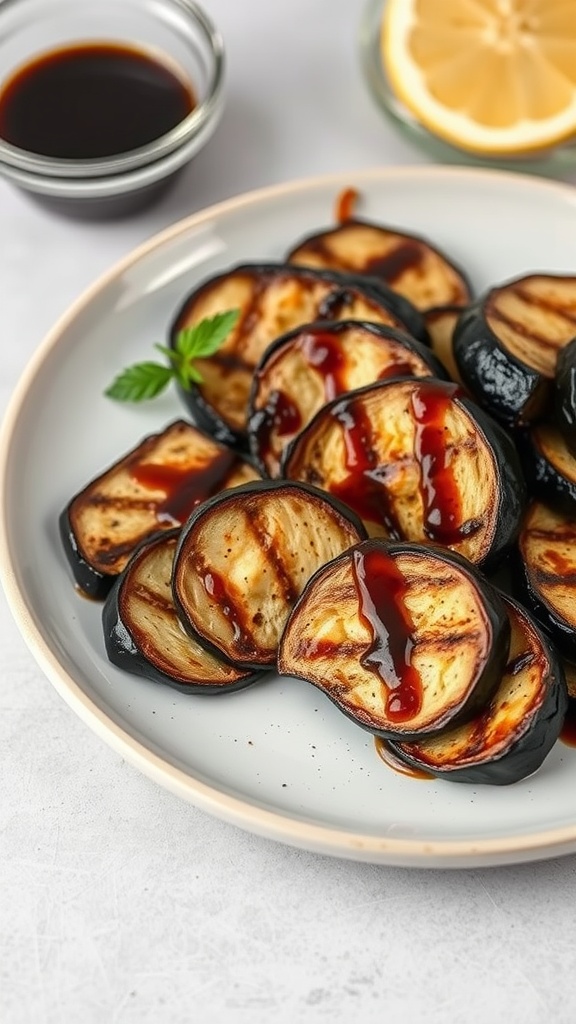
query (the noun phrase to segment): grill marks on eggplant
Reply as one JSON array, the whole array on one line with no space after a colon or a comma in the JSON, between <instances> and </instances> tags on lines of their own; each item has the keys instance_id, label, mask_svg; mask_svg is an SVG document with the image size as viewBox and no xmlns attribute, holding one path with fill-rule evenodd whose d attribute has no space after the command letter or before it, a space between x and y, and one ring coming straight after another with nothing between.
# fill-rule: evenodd
<instances>
[{"instance_id":1,"label":"grill marks on eggplant","mask_svg":"<svg viewBox=\"0 0 576 1024\"><path fill-rule=\"evenodd\" d=\"M567 693L564 673L554 649L525 609L507 597L502 597L511 623L511 634L508 658L500 684L488 705L471 720L435 737L408 743L392 743L392 752L415 768L423 769L437 776L469 783L511 784L531 774L538 769L558 738L567 708Z\"/></svg>"},{"instance_id":2,"label":"grill marks on eggplant","mask_svg":"<svg viewBox=\"0 0 576 1024\"><path fill-rule=\"evenodd\" d=\"M378 380L398 376L445 377L444 369L427 348L403 333L382 325L350 321L322 322L308 324L282 337L269 347L255 370L251 393L248 429L252 453L263 472L272 477L278 476L282 451L323 405L344 393Z\"/></svg>"},{"instance_id":3,"label":"grill marks on eggplant","mask_svg":"<svg viewBox=\"0 0 576 1024\"><path fill-rule=\"evenodd\" d=\"M576 334L576 276L563 276L536 274L523 277L491 290L460 317L454 336L454 354L462 380L490 413L507 425L516 425L534 420L542 415L550 398L558 355Z\"/></svg>"},{"instance_id":4,"label":"grill marks on eggplant","mask_svg":"<svg viewBox=\"0 0 576 1024\"><path fill-rule=\"evenodd\" d=\"M372 540L356 546L323 568L312 578L291 615L280 646L278 661L280 671L304 678L323 690L343 711L364 727L383 736L429 735L446 728L451 721L471 715L489 697L497 685L507 656L509 625L496 592L462 559L449 553L413 545L396 545Z\"/></svg>"},{"instance_id":5,"label":"grill marks on eggplant","mask_svg":"<svg viewBox=\"0 0 576 1024\"><path fill-rule=\"evenodd\" d=\"M488 559L496 560L517 535L524 488L512 443L467 400L457 395L454 385L433 381L404 379L369 386L325 406L287 449L282 468L284 475L318 485L346 502L362 517L370 534L421 542L436 542L450 547L478 565Z\"/></svg>"},{"instance_id":6,"label":"grill marks on eggplant","mask_svg":"<svg viewBox=\"0 0 576 1024\"><path fill-rule=\"evenodd\" d=\"M559 278L541 275L533 275L491 291L486 302L486 316L488 324L513 356L549 378L554 376L558 350L576 334L576 278Z\"/></svg>"},{"instance_id":7,"label":"grill marks on eggplant","mask_svg":"<svg viewBox=\"0 0 576 1024\"><path fill-rule=\"evenodd\" d=\"M219 439L240 442L245 433L248 402L253 372L268 345L282 334L305 323L320 319L340 319L367 320L388 325L398 329L425 334L423 322L415 310L401 297L373 282L347 278L342 275L280 264L240 266L207 281L187 298L177 315L171 329L172 340L179 331L219 312L233 308L240 310L239 320L221 348L212 356L196 361L204 382L191 391L182 394L198 424L214 431Z\"/></svg>"},{"instance_id":8,"label":"grill marks on eggplant","mask_svg":"<svg viewBox=\"0 0 576 1024\"><path fill-rule=\"evenodd\" d=\"M533 502L529 507L525 516L519 539L520 566L521 574L517 582L521 595L553 639L559 650L568 660L576 661L576 520L544 504Z\"/></svg>"},{"instance_id":9,"label":"grill marks on eggplant","mask_svg":"<svg viewBox=\"0 0 576 1024\"><path fill-rule=\"evenodd\" d=\"M158 531L182 524L195 506L218 491L257 478L256 471L229 449L224 448L182 420L178 420L159 433L147 437L134 449L93 480L74 497L62 514L60 521L61 538L76 581L89 596L104 597L114 578L123 570L135 548L143 539Z\"/></svg>"},{"instance_id":10,"label":"grill marks on eggplant","mask_svg":"<svg viewBox=\"0 0 576 1024\"><path fill-rule=\"evenodd\" d=\"M572 455L576 457L576 337L562 348L558 354L554 384L554 392L553 415L558 426Z\"/></svg>"},{"instance_id":11,"label":"grill marks on eggplant","mask_svg":"<svg viewBox=\"0 0 576 1024\"><path fill-rule=\"evenodd\" d=\"M205 282L186 298L171 327L171 342L179 330L232 307L241 311L236 326L219 351L197 363L205 383L181 394L196 423L216 442L180 421L139 445L78 493L60 518L61 535L77 583L89 596L107 597L103 617L108 657L118 666L190 693L228 692L250 684L276 662L280 673L299 675L320 688L355 722L377 734L410 769L465 782L506 784L537 769L560 732L567 701L566 675L576 687L576 516L576 351L576 276L535 274L502 284L471 305L468 281L444 254L420 238L353 218L352 196L341 204L339 227L307 237L290 252L290 264L241 264ZM472 566L495 567L517 536L525 492L514 444L522 451L524 474L538 499L528 509L514 557L520 570L512 580L562 655L563 663L522 607L500 597ZM248 450L262 473L280 479L218 492L256 478L257 472L233 453ZM445 382L445 370L479 400L485 415L457 385ZM511 440L490 417L515 430ZM366 532L395 541L365 540Z\"/></svg>"},{"instance_id":12,"label":"grill marks on eggplant","mask_svg":"<svg viewBox=\"0 0 576 1024\"><path fill-rule=\"evenodd\" d=\"M180 541L173 574L174 599L184 625L201 640L235 663L249 667L274 664L279 640L288 614L309 578L319 567L364 537L365 531L352 512L319 491L289 482L276 484L263 482L240 489L205 504L190 518Z\"/></svg>"},{"instance_id":13,"label":"grill marks on eggplant","mask_svg":"<svg viewBox=\"0 0 576 1024\"><path fill-rule=\"evenodd\" d=\"M538 498L555 506L569 514L576 515L576 459L569 449L561 432L549 423L543 422L518 435L517 442L526 479L531 492Z\"/></svg>"},{"instance_id":14,"label":"grill marks on eggplant","mask_svg":"<svg viewBox=\"0 0 576 1024\"><path fill-rule=\"evenodd\" d=\"M147 542L136 552L108 595L103 610L104 638L109 659L119 667L157 682L165 683L185 693L227 692L246 686L257 678L254 674L234 667L209 652L183 631L171 596L171 575L179 531L170 531Z\"/></svg>"},{"instance_id":15,"label":"grill marks on eggplant","mask_svg":"<svg viewBox=\"0 0 576 1024\"><path fill-rule=\"evenodd\" d=\"M381 279L411 301L420 311L442 305L467 304L471 297L470 287L465 276L446 256L424 239L369 222L351 218L337 227L309 236L291 249L287 256L289 263L366 275Z\"/></svg>"}]
</instances>

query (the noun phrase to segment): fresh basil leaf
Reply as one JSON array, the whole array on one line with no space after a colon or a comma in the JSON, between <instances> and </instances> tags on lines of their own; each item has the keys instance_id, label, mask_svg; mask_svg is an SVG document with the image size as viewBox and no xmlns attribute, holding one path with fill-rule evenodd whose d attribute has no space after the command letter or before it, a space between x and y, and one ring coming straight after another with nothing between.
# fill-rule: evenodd
<instances>
[{"instance_id":1,"label":"fresh basil leaf","mask_svg":"<svg viewBox=\"0 0 576 1024\"><path fill-rule=\"evenodd\" d=\"M187 360L204 357L214 354L221 346L237 322L239 315L239 310L230 310L204 319L192 327L186 328L179 332L176 341L176 351Z\"/></svg>"},{"instance_id":2,"label":"fresh basil leaf","mask_svg":"<svg viewBox=\"0 0 576 1024\"><path fill-rule=\"evenodd\" d=\"M154 347L166 358L168 365L151 361L135 364L119 374L105 392L105 395L119 401L138 402L153 398L162 392L172 379L176 378L182 387L188 391L193 385L203 383L203 377L193 364L193 360L214 354L222 344L238 320L239 310L230 310L202 320L191 328L185 328L177 334L174 349L157 343Z\"/></svg>"},{"instance_id":3,"label":"fresh basil leaf","mask_svg":"<svg viewBox=\"0 0 576 1024\"><path fill-rule=\"evenodd\" d=\"M138 402L154 398L164 390L174 375L174 370L159 363L150 361L133 365L119 374L105 392L108 397L119 401Z\"/></svg>"}]
</instances>

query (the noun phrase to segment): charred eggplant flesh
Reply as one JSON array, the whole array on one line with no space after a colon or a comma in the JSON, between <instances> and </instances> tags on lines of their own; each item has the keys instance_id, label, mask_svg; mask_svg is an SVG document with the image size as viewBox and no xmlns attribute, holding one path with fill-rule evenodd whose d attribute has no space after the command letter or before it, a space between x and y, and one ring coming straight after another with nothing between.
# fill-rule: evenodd
<instances>
[{"instance_id":1,"label":"charred eggplant flesh","mask_svg":"<svg viewBox=\"0 0 576 1024\"><path fill-rule=\"evenodd\" d=\"M484 706L494 693L506 664L510 627L502 602L494 589L463 559L451 553L420 545L392 544L372 539L354 547L322 568L310 580L288 620L278 654L279 672L304 678L318 687L358 724L381 736L407 739L438 734L457 721L468 719Z\"/></svg>"}]
</instances>

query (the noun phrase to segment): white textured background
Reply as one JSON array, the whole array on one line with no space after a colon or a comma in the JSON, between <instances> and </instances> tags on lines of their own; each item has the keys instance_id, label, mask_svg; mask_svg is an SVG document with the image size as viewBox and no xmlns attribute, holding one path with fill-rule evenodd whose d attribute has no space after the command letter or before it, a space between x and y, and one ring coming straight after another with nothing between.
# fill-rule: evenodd
<instances>
[{"instance_id":1,"label":"white textured background","mask_svg":"<svg viewBox=\"0 0 576 1024\"><path fill-rule=\"evenodd\" d=\"M35 667L0 594L0 1018L6 1024L214 1024L221 1021L233 1024L402 1021L408 1024L572 1024L576 1018L576 857L503 869L450 872L403 870L351 863L300 852L252 836L204 815L140 776L80 723ZM134 220L90 226L57 219L0 183L0 405L3 410L26 360L48 328L93 279L141 241L190 212L248 188L334 170L426 161L382 122L364 88L359 69L356 36L362 4L347 0L206 0L225 37L229 56L228 107L216 136L162 203Z\"/></svg>"}]
</instances>

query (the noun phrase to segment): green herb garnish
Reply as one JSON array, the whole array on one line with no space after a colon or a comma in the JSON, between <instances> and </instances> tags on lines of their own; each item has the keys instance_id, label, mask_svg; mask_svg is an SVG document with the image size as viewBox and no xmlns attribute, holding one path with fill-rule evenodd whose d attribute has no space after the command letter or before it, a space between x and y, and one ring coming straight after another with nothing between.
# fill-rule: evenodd
<instances>
[{"instance_id":1,"label":"green herb garnish","mask_svg":"<svg viewBox=\"0 0 576 1024\"><path fill-rule=\"evenodd\" d=\"M193 384L203 383L203 377L194 365L194 360L212 355L219 349L237 322L239 315L239 310L229 310L204 319L192 327L186 328L177 333L174 349L156 343L155 348L167 358L167 365L159 362L147 361L135 364L122 371L105 391L105 395L118 401L131 402L138 402L154 398L163 392L173 379L186 390L190 390Z\"/></svg>"}]
</instances>

